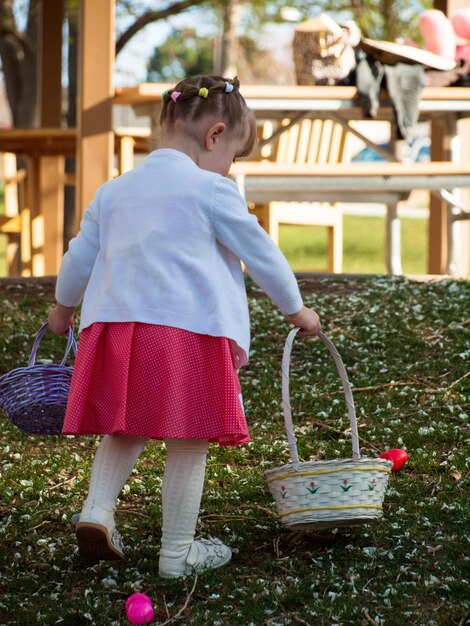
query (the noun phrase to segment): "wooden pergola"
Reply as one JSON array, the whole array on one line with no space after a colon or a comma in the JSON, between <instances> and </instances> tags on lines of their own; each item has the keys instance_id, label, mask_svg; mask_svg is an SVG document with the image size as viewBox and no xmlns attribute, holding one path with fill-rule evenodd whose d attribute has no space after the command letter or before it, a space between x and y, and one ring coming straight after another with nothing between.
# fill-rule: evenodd
<instances>
[{"instance_id":1,"label":"wooden pergola","mask_svg":"<svg viewBox=\"0 0 470 626\"><path fill-rule=\"evenodd\" d=\"M76 181L76 202L78 218L90 201L98 187L110 178L114 151L114 139L112 129L113 78L115 41L115 0L80 0L78 72L78 91L76 145L77 166ZM41 42L39 50L41 122L41 128L61 128L62 75L62 26L64 18L64 0L48 0L41 3Z\"/></svg>"},{"instance_id":2,"label":"wooden pergola","mask_svg":"<svg viewBox=\"0 0 470 626\"><path fill-rule=\"evenodd\" d=\"M63 252L62 245L64 221L64 185L69 182L64 172L65 157L76 157L75 192L75 231L81 216L99 186L111 177L114 152L114 136L112 128L113 78L115 39L115 0L79 0L78 82L77 129L62 129L62 31L64 19L64 0L43 0L40 5L38 48L38 92L40 116L40 129L17 129L0 133L0 152L12 152L26 157L27 169L24 176L17 176L18 182L23 182L23 207L21 218L21 266L23 275L53 275L57 272ZM11 215L6 215L2 224L2 232L15 233L15 221ZM29 239L25 246L24 239Z\"/></svg>"},{"instance_id":3,"label":"wooden pergola","mask_svg":"<svg viewBox=\"0 0 470 626\"><path fill-rule=\"evenodd\" d=\"M115 138L112 126L114 52L115 48L115 0L80 0L78 76L77 129L61 130L62 74L62 28L64 17L64 0L44 0L40 4L41 10L38 64L39 69L40 129L29 131L18 130L18 142L28 142L28 148L17 146L12 139L12 151L28 155L30 163L26 193L26 219L30 220L32 258L22 258L26 275L56 274L62 254L63 212L57 209L63 205L63 185L57 185L57 179L64 179L64 160L66 156L76 156L75 192L76 228L84 210L93 197L98 187L111 177L115 150ZM428 265L429 273L437 274L445 272L447 213L446 203L434 197L431 201L429 246L432 251ZM436 0L434 6L448 14L467 5L467 0ZM432 128L432 133L445 133L437 122ZM466 136L464 149L470 153L470 141ZM441 155L433 154L433 160L444 160ZM6 150L0 143L0 151Z\"/></svg>"}]
</instances>

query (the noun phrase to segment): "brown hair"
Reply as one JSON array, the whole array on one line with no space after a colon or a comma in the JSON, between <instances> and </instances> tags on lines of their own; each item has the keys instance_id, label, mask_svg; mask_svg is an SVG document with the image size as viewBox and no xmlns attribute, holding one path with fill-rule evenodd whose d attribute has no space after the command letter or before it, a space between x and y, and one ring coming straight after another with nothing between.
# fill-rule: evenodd
<instances>
[{"instance_id":1,"label":"brown hair","mask_svg":"<svg viewBox=\"0 0 470 626\"><path fill-rule=\"evenodd\" d=\"M208 115L213 115L218 117L227 124L228 130L237 132L240 136L244 136L248 125L250 132L244 151L238 156L248 156L252 151L256 141L256 121L253 113L248 107L239 90L240 84L238 78L229 79L214 75L198 75L181 80L174 88L162 93L163 107L160 118L160 125L172 127L177 120L195 122Z\"/></svg>"}]
</instances>

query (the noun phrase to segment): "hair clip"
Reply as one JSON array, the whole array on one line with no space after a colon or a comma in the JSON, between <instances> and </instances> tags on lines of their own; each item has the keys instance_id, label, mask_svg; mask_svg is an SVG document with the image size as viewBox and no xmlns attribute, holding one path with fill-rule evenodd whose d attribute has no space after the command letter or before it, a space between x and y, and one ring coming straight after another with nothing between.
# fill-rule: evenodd
<instances>
[{"instance_id":1,"label":"hair clip","mask_svg":"<svg viewBox=\"0 0 470 626\"><path fill-rule=\"evenodd\" d=\"M204 98L207 99L208 95L209 92L207 88L203 87L202 86L199 90L198 94L199 96Z\"/></svg>"},{"instance_id":2,"label":"hair clip","mask_svg":"<svg viewBox=\"0 0 470 626\"><path fill-rule=\"evenodd\" d=\"M224 92L226 93L230 93L232 92L234 88L233 84L229 83L230 82L225 82L225 87Z\"/></svg>"},{"instance_id":3,"label":"hair clip","mask_svg":"<svg viewBox=\"0 0 470 626\"><path fill-rule=\"evenodd\" d=\"M164 90L162 94L162 101L166 101L165 100L168 94L168 90Z\"/></svg>"},{"instance_id":4,"label":"hair clip","mask_svg":"<svg viewBox=\"0 0 470 626\"><path fill-rule=\"evenodd\" d=\"M175 91L173 91L171 95L171 99L172 99L175 104L177 100L181 94L181 92Z\"/></svg>"}]
</instances>

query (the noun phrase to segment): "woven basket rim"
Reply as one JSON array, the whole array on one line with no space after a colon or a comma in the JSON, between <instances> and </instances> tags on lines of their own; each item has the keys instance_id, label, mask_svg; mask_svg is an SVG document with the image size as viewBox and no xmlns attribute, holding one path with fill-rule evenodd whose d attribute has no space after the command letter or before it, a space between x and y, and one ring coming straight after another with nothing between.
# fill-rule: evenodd
<instances>
[{"instance_id":1,"label":"woven basket rim","mask_svg":"<svg viewBox=\"0 0 470 626\"><path fill-rule=\"evenodd\" d=\"M73 370L73 366L66 365L62 365L58 363L48 363L46 364L37 364L29 366L24 366L13 369L0 376L0 385L6 380L10 377L15 375L29 373L39 373L43 371L54 370L62 371L67 370Z\"/></svg>"},{"instance_id":2,"label":"woven basket rim","mask_svg":"<svg viewBox=\"0 0 470 626\"><path fill-rule=\"evenodd\" d=\"M390 472L393 465L392 461L385 459L362 456L358 459L349 458L328 460L308 461L294 463L290 463L273 468L268 469L263 472L264 478L274 480L279 475L283 474L300 475L304 472L317 472L325 473L354 469L353 465L364 465L364 467L358 467L358 471L376 470ZM366 464L375 466L370 468L365 467Z\"/></svg>"}]
</instances>

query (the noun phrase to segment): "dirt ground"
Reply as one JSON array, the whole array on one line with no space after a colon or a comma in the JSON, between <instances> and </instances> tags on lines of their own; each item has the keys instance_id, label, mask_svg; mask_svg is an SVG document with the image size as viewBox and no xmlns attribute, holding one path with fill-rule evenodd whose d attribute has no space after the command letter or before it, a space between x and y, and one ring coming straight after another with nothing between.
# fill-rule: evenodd
<instances>
[{"instance_id":1,"label":"dirt ground","mask_svg":"<svg viewBox=\"0 0 470 626\"><path fill-rule=\"evenodd\" d=\"M38 299L42 298L53 303L54 299L55 277L36 277L30 278L12 277L10 278L0 278L0 300L7 300L13 302L31 299ZM303 296L328 292L346 294L358 291L364 288L363 280L366 275L360 277L356 275L344 275L322 274L298 273L297 278ZM248 296L253 297L265 297L264 293L257 289L251 289L248 284Z\"/></svg>"},{"instance_id":2,"label":"dirt ground","mask_svg":"<svg viewBox=\"0 0 470 626\"><path fill-rule=\"evenodd\" d=\"M16 302L28 299L37 299L44 298L52 302L54 299L55 277L33 278L11 277L13 278L0 278L0 300L7 300L12 302Z\"/></svg>"}]
</instances>

